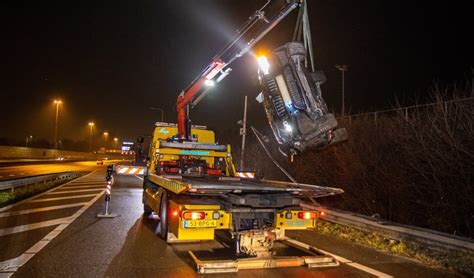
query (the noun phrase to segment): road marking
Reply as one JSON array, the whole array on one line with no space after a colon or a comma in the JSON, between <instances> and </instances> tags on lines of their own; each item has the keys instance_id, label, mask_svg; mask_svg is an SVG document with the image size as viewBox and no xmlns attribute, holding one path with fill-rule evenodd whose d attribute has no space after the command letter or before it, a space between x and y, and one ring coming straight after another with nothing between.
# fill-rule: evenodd
<instances>
[{"instance_id":1,"label":"road marking","mask_svg":"<svg viewBox=\"0 0 474 278\"><path fill-rule=\"evenodd\" d=\"M63 191L63 190L66 191L70 189L85 188L100 187L104 187L104 185L89 185L85 186L79 185L81 186L69 186L61 188L60 190Z\"/></svg>"},{"instance_id":2,"label":"road marking","mask_svg":"<svg viewBox=\"0 0 474 278\"><path fill-rule=\"evenodd\" d=\"M373 275L377 277L388 278L394 278L391 275L381 272L369 267L360 264L352 261L343 257L336 255L326 251L304 243L290 238L286 238L285 240L291 243L302 246L305 246L306 249L310 249L313 248L322 253L331 256L341 263L343 263L360 270Z\"/></svg>"},{"instance_id":3,"label":"road marking","mask_svg":"<svg viewBox=\"0 0 474 278\"><path fill-rule=\"evenodd\" d=\"M26 214L32 213L49 211L54 210L82 206L88 203L84 202L81 202L81 203L68 204L64 205L45 207L38 208L23 210L15 211L0 213L0 218L3 217Z\"/></svg>"},{"instance_id":4,"label":"road marking","mask_svg":"<svg viewBox=\"0 0 474 278\"><path fill-rule=\"evenodd\" d=\"M51 220L44 221L35 223L18 226L9 228L0 229L0 236L3 236L18 233L36 229L48 227L66 223L68 223L71 221L70 217L65 217L63 218L62 218Z\"/></svg>"},{"instance_id":5,"label":"road marking","mask_svg":"<svg viewBox=\"0 0 474 278\"><path fill-rule=\"evenodd\" d=\"M40 199L36 199L29 201L29 203L40 202L56 201L57 200L73 199L89 197L92 197L96 195L97 194L87 194L83 195L70 196L62 197L48 198Z\"/></svg>"},{"instance_id":6,"label":"road marking","mask_svg":"<svg viewBox=\"0 0 474 278\"><path fill-rule=\"evenodd\" d=\"M78 190L60 191L56 191L46 194L48 195L59 194L74 193L85 192L96 191L103 190L103 188L97 188L95 189L84 189Z\"/></svg>"},{"instance_id":7,"label":"road marking","mask_svg":"<svg viewBox=\"0 0 474 278\"><path fill-rule=\"evenodd\" d=\"M0 277L9 277L13 275L19 268L28 262L28 261L57 236L71 223L76 219L86 210L93 204L103 195L104 191L100 193L69 218L70 219L69 223L61 224L48 234L42 239L24 253L21 255L15 258L1 262L0 263Z\"/></svg>"},{"instance_id":8,"label":"road marking","mask_svg":"<svg viewBox=\"0 0 474 278\"><path fill-rule=\"evenodd\" d=\"M143 180L143 178L136 175L135 176L135 177L141 180Z\"/></svg>"}]
</instances>

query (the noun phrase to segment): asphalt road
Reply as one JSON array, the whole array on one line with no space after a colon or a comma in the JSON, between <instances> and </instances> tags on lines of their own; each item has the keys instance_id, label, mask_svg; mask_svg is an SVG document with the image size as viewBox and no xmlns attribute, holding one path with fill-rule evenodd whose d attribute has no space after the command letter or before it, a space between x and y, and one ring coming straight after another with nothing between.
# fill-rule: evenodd
<instances>
[{"instance_id":1,"label":"asphalt road","mask_svg":"<svg viewBox=\"0 0 474 278\"><path fill-rule=\"evenodd\" d=\"M97 169L96 161L83 161L81 162L75 162L53 163L41 163L30 165L0 166L0 180L6 180L19 178L38 175L55 173L59 172L70 171L89 171Z\"/></svg>"},{"instance_id":2,"label":"asphalt road","mask_svg":"<svg viewBox=\"0 0 474 278\"><path fill-rule=\"evenodd\" d=\"M103 213L104 207L103 194L105 167L91 174L57 188L52 191L9 208L0 212L0 277L89 277L198 277L187 251L214 253L223 251L222 246L215 242L169 245L154 234L156 227L156 220L143 217L141 199L141 180L133 176L116 177L112 191L111 212L119 215L112 219L96 218L96 214ZM291 237L336 255L341 264L337 267L324 269L288 268L257 270L243 270L235 274L209 275L213 277L375 277L459 277L451 272L426 267L416 262L400 257L377 251L345 241L317 234L313 231L301 231L287 234Z\"/></svg>"}]
</instances>

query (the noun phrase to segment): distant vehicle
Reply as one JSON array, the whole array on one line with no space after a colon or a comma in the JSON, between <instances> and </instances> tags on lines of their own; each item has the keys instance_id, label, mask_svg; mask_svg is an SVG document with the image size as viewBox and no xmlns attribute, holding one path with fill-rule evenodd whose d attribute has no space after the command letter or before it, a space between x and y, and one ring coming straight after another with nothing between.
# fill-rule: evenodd
<instances>
[{"instance_id":1,"label":"distant vehicle","mask_svg":"<svg viewBox=\"0 0 474 278\"><path fill-rule=\"evenodd\" d=\"M65 160L64 159L64 157L57 157L56 160L61 161Z\"/></svg>"},{"instance_id":2,"label":"distant vehicle","mask_svg":"<svg viewBox=\"0 0 474 278\"><path fill-rule=\"evenodd\" d=\"M103 160L97 160L96 164L99 165L104 165L104 164Z\"/></svg>"}]
</instances>

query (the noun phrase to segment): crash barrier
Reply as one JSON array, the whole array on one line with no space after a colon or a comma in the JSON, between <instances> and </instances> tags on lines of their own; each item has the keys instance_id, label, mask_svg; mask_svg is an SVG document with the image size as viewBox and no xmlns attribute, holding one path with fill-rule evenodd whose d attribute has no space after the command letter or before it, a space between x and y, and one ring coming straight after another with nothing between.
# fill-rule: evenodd
<instances>
[{"instance_id":1,"label":"crash barrier","mask_svg":"<svg viewBox=\"0 0 474 278\"><path fill-rule=\"evenodd\" d=\"M405 225L403 225L357 214L327 209L328 208L305 203L301 205L303 208L312 209L324 212L321 219L337 224L343 225L356 228L365 232L374 232L382 234L394 239L401 240L407 240L418 243L431 250L445 250L474 252L474 240L432 230Z\"/></svg>"},{"instance_id":2,"label":"crash barrier","mask_svg":"<svg viewBox=\"0 0 474 278\"><path fill-rule=\"evenodd\" d=\"M110 214L109 211L109 203L111 200L111 193L113 182L113 174L114 172L113 165L109 165L107 168L106 182L105 201L105 212L102 214L98 214L97 217L100 218L113 218L117 216L116 214Z\"/></svg>"},{"instance_id":3,"label":"crash barrier","mask_svg":"<svg viewBox=\"0 0 474 278\"><path fill-rule=\"evenodd\" d=\"M110 159L122 159L126 158L129 159L132 157L129 155L115 154L116 153L99 154L82 152L59 150L40 148L23 147L9 146L0 146L0 159L49 159L53 160L58 158L62 158L64 160L93 160L102 159L106 157Z\"/></svg>"},{"instance_id":4,"label":"crash barrier","mask_svg":"<svg viewBox=\"0 0 474 278\"><path fill-rule=\"evenodd\" d=\"M16 188L24 186L57 181L66 179L75 178L82 174L79 172L62 172L58 173L44 175L40 175L23 178L14 179L2 181L0 181L0 191L10 190L13 193Z\"/></svg>"},{"instance_id":5,"label":"crash barrier","mask_svg":"<svg viewBox=\"0 0 474 278\"><path fill-rule=\"evenodd\" d=\"M146 173L146 169L148 169L144 166L138 166L120 165L115 165L114 168L114 172L119 175L143 175Z\"/></svg>"}]
</instances>

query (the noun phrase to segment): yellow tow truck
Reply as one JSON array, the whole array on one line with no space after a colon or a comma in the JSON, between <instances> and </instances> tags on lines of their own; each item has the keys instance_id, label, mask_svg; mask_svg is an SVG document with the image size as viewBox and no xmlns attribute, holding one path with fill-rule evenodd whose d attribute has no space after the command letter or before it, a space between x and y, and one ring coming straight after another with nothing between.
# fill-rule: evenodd
<instances>
[{"instance_id":1,"label":"yellow tow truck","mask_svg":"<svg viewBox=\"0 0 474 278\"><path fill-rule=\"evenodd\" d=\"M210 89L223 80L231 71L230 64L246 53L293 10L306 6L304 0L268 0L238 31L234 39L219 52L205 69L180 93L176 104L177 124L160 122L156 124L150 145L147 166L144 172L143 193L144 214L158 219L156 233L170 244L211 240L226 241L237 257L231 260L204 260L189 250L199 273L230 272L242 269L299 266L318 267L337 266L338 262L333 257L320 253L317 249L286 237L285 230L305 230L314 228L320 212L301 209L302 200L342 193L341 189L289 182L260 179L254 173L237 171L232 159L231 146L216 144L214 132L203 126L191 125L190 110L197 105ZM310 73L304 66L305 49L302 43L293 43L276 53L270 61L259 56L259 79L265 84L259 98L264 106L270 124L279 144L288 148L287 155L292 156L310 147L318 147L330 145L342 137L335 128L337 124L333 116L328 114L319 89L324 79L321 74ZM273 247L279 242L303 251L303 256L278 256ZM298 22L307 23L306 11L300 11ZM125 168L116 173L125 173ZM132 172L142 171L134 168Z\"/></svg>"},{"instance_id":2,"label":"yellow tow truck","mask_svg":"<svg viewBox=\"0 0 474 278\"><path fill-rule=\"evenodd\" d=\"M177 125L168 123L157 123L153 135L149 151L148 173L144 175L143 192L144 215L149 216L153 213L158 216L157 234L169 243L192 242L216 239L217 232L233 242L236 254L248 258L222 261L203 261L190 251L200 273L238 271L239 269L294 266L325 267L338 265L337 261L329 256L315 252L316 250L286 239L285 230L304 230L314 228L320 212L316 211L304 210L300 207L301 199L342 193L342 189L296 183L257 179L253 173L238 172L233 164L230 145L220 145L215 143L214 132L203 126L192 126L191 133L195 141L184 142L174 142L169 139L169 134L177 134ZM305 256L275 257L272 248L276 241L282 241L309 252Z\"/></svg>"}]
</instances>

